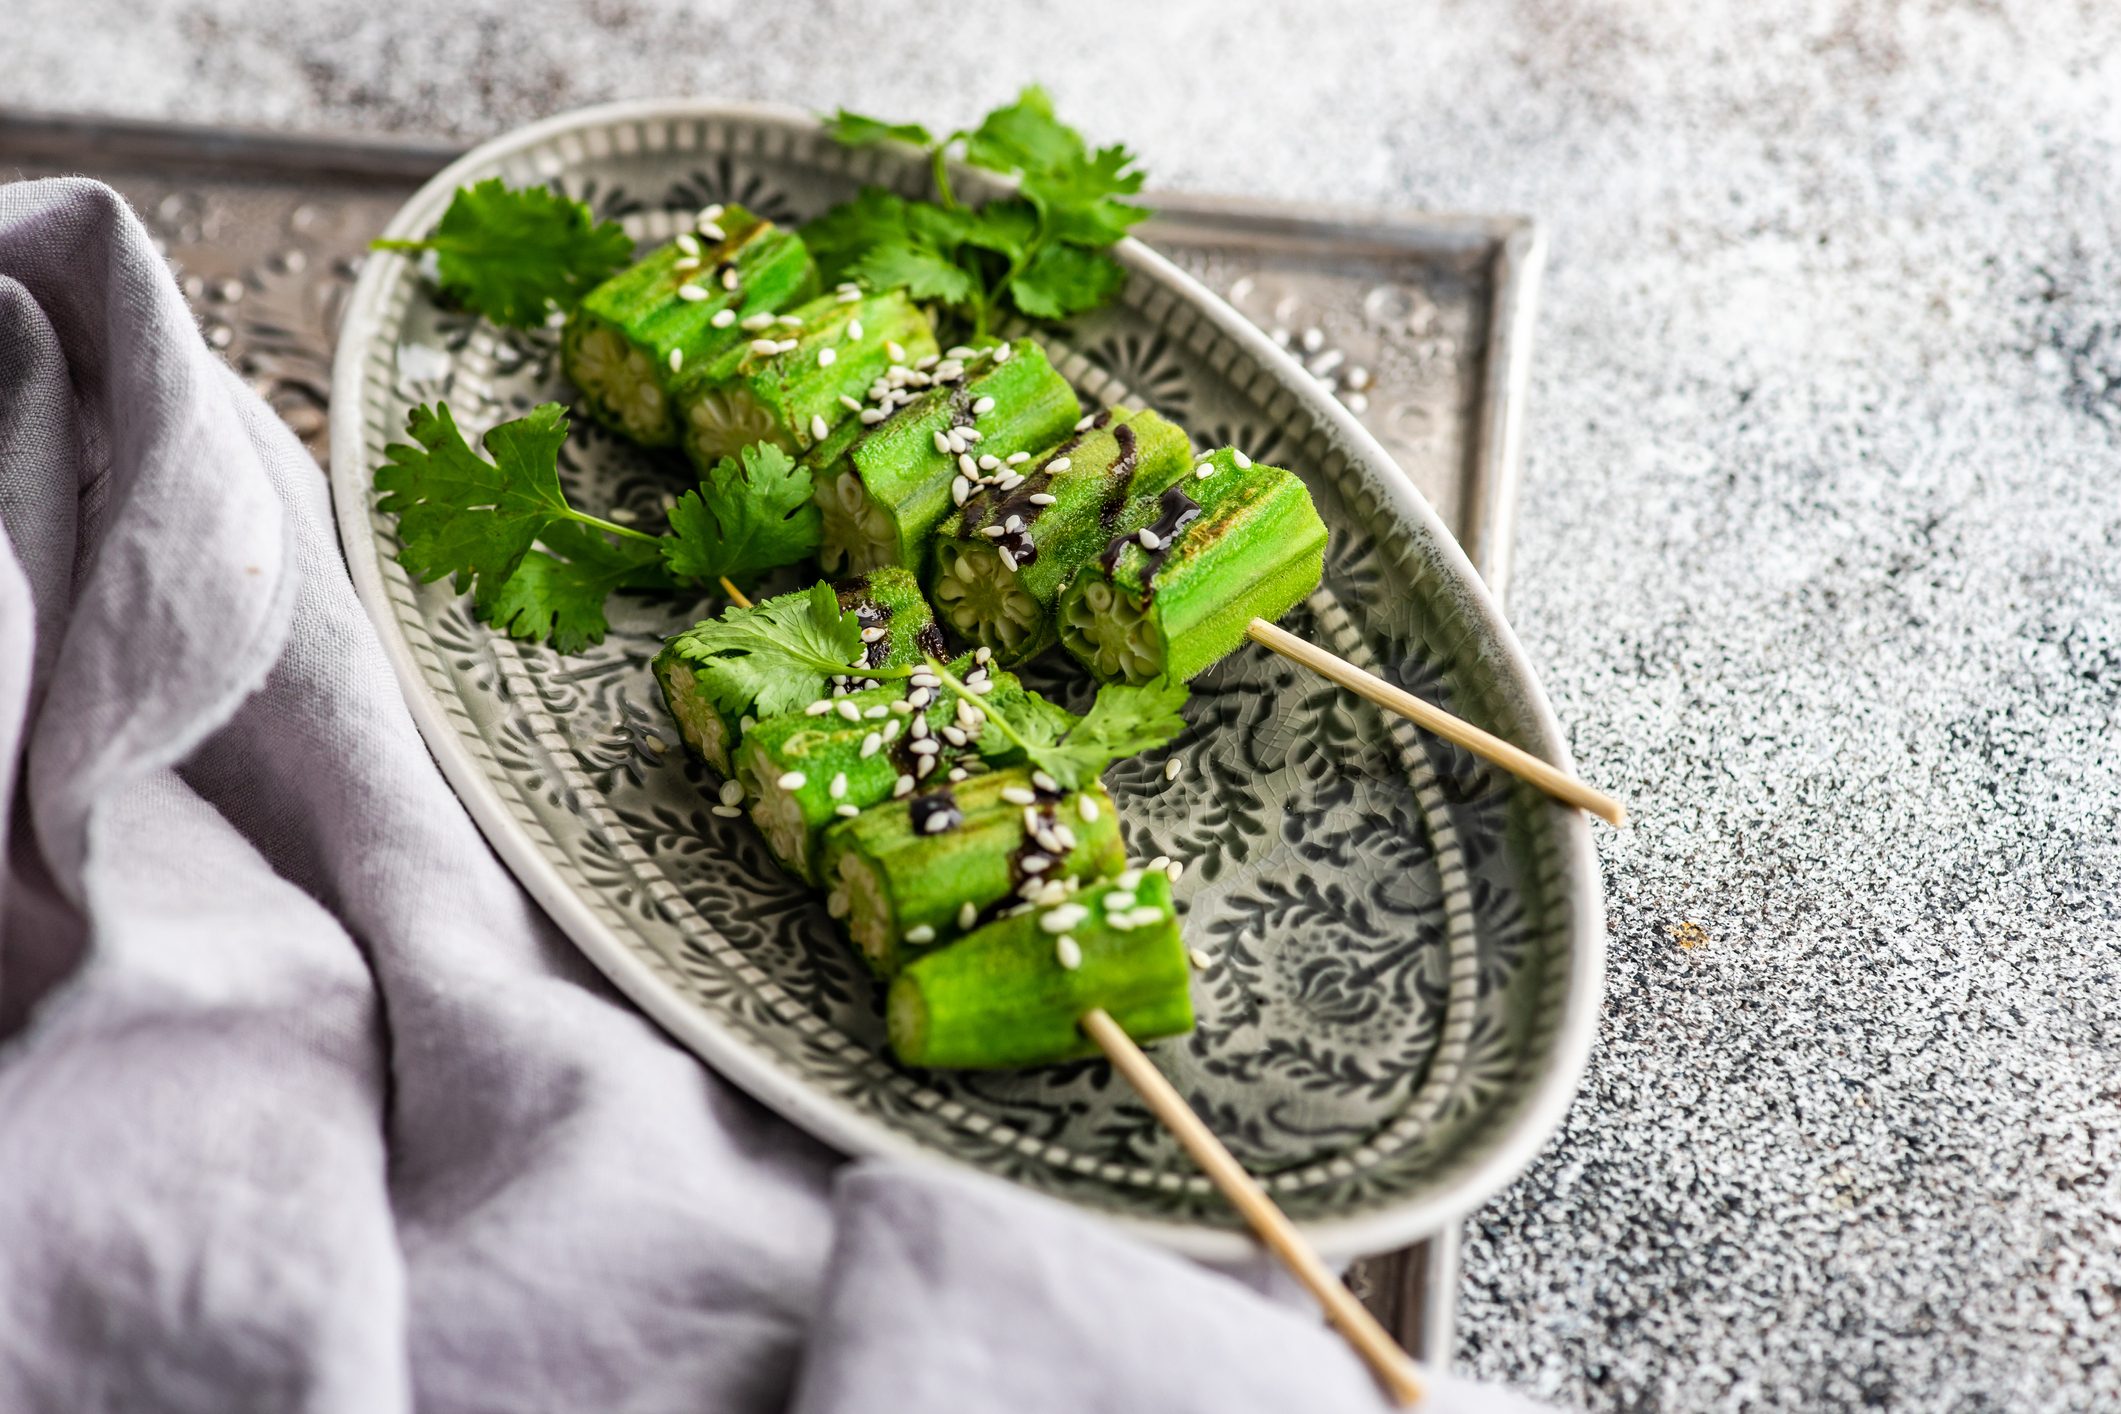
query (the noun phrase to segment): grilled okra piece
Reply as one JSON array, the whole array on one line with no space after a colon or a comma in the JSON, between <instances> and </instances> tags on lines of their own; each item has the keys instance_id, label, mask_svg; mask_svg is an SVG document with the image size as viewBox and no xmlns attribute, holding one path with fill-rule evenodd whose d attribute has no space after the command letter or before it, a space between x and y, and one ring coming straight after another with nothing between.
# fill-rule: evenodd
<instances>
[{"instance_id":1,"label":"grilled okra piece","mask_svg":"<svg viewBox=\"0 0 2121 1414\"><path fill-rule=\"evenodd\" d=\"M915 365L872 384L872 405L844 423L807 455L823 517L821 562L828 573L853 572L885 563L924 568L932 531L969 492L975 478L1013 475L1008 458L1029 455L1066 435L1081 413L1074 392L1031 340L977 349L953 349L926 370Z\"/></svg>"},{"instance_id":2,"label":"grilled okra piece","mask_svg":"<svg viewBox=\"0 0 2121 1414\"><path fill-rule=\"evenodd\" d=\"M817 291L817 271L801 239L737 206L726 206L699 227L651 253L590 291L571 315L562 340L562 365L596 420L644 446L674 445L680 436L672 389L687 367L708 362L750 336L741 327L744 318L777 312L811 298Z\"/></svg>"},{"instance_id":3,"label":"grilled okra piece","mask_svg":"<svg viewBox=\"0 0 2121 1414\"><path fill-rule=\"evenodd\" d=\"M831 823L931 783L947 783L953 771L975 772L984 766L976 742L986 724L969 705L960 710L958 695L925 671L835 697L821 697L810 709L756 723L735 754L736 775L752 803L752 817L775 856L792 873L816 884L819 837ZM950 665L952 675L1005 714L1024 702L1027 692L1013 675L979 664L969 655Z\"/></svg>"},{"instance_id":4,"label":"grilled okra piece","mask_svg":"<svg viewBox=\"0 0 2121 1414\"><path fill-rule=\"evenodd\" d=\"M1115 408L1081 420L1068 438L1017 468L1013 479L981 482L936 533L930 584L936 611L946 624L971 641L992 647L1006 664L1024 661L1049 646L1055 638L1054 612L1060 593L1083 565L1095 559L1117 535L1132 535L1158 515L1158 496L1191 470L1191 445L1184 431L1152 412Z\"/></svg>"},{"instance_id":5,"label":"grilled okra piece","mask_svg":"<svg viewBox=\"0 0 2121 1414\"><path fill-rule=\"evenodd\" d=\"M1061 792L1039 773L1019 768L968 777L963 783L932 785L829 827L821 841L820 874L831 894L827 903L876 974L891 977L906 960L989 921L1005 908L1062 889L1067 882L1115 874L1124 866L1124 849L1113 804L1099 783L1079 792Z\"/></svg>"},{"instance_id":6,"label":"grilled okra piece","mask_svg":"<svg viewBox=\"0 0 2121 1414\"><path fill-rule=\"evenodd\" d=\"M652 668L687 749L724 777L731 775L735 748L755 718L754 703L744 675L732 672L727 659L710 652L690 629L667 640ZM944 640L911 572L891 566L835 584L841 612L856 612L865 631L882 630L866 643L863 658L849 673L898 667L945 654ZM820 676L815 689L821 698L833 691L833 680ZM808 597L806 589L782 598Z\"/></svg>"},{"instance_id":7,"label":"grilled okra piece","mask_svg":"<svg viewBox=\"0 0 2121 1414\"><path fill-rule=\"evenodd\" d=\"M917 1067L986 1069L1038 1065L1096 1054L1096 1046L1081 1033L1077 1021L1088 1009L1103 1008L1135 1039L1143 1042L1188 1031L1193 1025L1188 958L1163 874L1132 871L1079 891L1054 904L995 921L905 965L887 993L888 1038L900 1062Z\"/></svg>"},{"instance_id":8,"label":"grilled okra piece","mask_svg":"<svg viewBox=\"0 0 2121 1414\"><path fill-rule=\"evenodd\" d=\"M1203 459L1195 473L1161 494L1157 518L1130 536L1116 536L1099 559L1085 567L1062 595L1058 619L1061 643L1099 678L1141 682L1163 674L1187 680L1244 642L1251 619L1277 620L1310 594L1320 582L1327 532L1303 484L1286 470L1252 463L1241 454L1224 448Z\"/></svg>"},{"instance_id":9,"label":"grilled okra piece","mask_svg":"<svg viewBox=\"0 0 2121 1414\"><path fill-rule=\"evenodd\" d=\"M938 352L928 318L901 289L850 299L832 293L772 317L758 316L738 326L743 336L711 360L691 361L672 387L685 451L702 471L751 442L770 442L800 456L825 439L833 428L854 415L863 394L894 363L893 348L915 360Z\"/></svg>"}]
</instances>

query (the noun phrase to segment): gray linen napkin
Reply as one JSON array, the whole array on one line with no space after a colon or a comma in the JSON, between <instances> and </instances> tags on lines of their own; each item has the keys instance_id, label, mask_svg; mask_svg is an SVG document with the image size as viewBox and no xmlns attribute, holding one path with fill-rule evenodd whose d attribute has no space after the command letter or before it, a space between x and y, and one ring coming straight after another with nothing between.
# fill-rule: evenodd
<instances>
[{"instance_id":1,"label":"gray linen napkin","mask_svg":"<svg viewBox=\"0 0 2121 1414\"><path fill-rule=\"evenodd\" d=\"M1314 1318L1005 1186L905 1165L846 1165L700 1067L613 994L529 902L487 849L425 752L338 556L324 480L294 438L203 344L164 264L122 199L94 182L64 179L0 187L0 780L10 800L0 912L0 1407L10 1411L779 1410L1351 1410L1381 1407L1363 1371ZM1501 1409L1517 1401L1453 1384L1432 1407Z\"/></svg>"}]
</instances>

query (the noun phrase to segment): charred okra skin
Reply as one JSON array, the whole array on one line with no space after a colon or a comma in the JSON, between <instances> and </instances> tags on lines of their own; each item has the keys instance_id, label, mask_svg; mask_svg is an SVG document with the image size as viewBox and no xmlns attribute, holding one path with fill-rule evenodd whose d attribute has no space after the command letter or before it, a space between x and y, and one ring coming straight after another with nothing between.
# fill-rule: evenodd
<instances>
[{"instance_id":1,"label":"charred okra skin","mask_svg":"<svg viewBox=\"0 0 2121 1414\"><path fill-rule=\"evenodd\" d=\"M1044 1064L1097 1054L1077 1021L1090 1008L1103 1008L1138 1042L1190 1031L1193 1024L1188 958L1163 874L1131 872L1079 891L1056 904L998 920L907 964L889 988L886 1020L893 1050L903 1064L928 1068L990 1069Z\"/></svg>"},{"instance_id":2,"label":"charred okra skin","mask_svg":"<svg viewBox=\"0 0 2121 1414\"><path fill-rule=\"evenodd\" d=\"M1022 662L1050 645L1055 638L1054 613L1061 590L1118 535L1132 535L1157 516L1157 496L1191 469L1191 445L1184 431L1152 412L1113 408L1082 419L1068 438L996 480L981 481L937 532L929 583L937 614L962 636L995 649L1004 663Z\"/></svg>"},{"instance_id":3,"label":"charred okra skin","mask_svg":"<svg viewBox=\"0 0 2121 1414\"><path fill-rule=\"evenodd\" d=\"M970 773L983 767L976 742L986 724L969 705L961 709L957 694L932 675L917 671L913 676L812 703L810 709L756 723L735 754L736 774L752 803L752 816L776 857L792 874L817 883L818 839L827 826L894 797L910 795L927 782L948 783L955 770ZM968 656L949 666L953 675L1005 714L1025 699L1026 691L1013 675L991 669Z\"/></svg>"},{"instance_id":4,"label":"charred okra skin","mask_svg":"<svg viewBox=\"0 0 2121 1414\"><path fill-rule=\"evenodd\" d=\"M800 456L860 409L862 393L893 364L892 347L917 360L937 352L928 318L901 289L880 294L833 293L773 316L758 314L738 322L742 337L710 360L689 361L672 388L685 451L702 471L753 442L768 441Z\"/></svg>"},{"instance_id":5,"label":"charred okra skin","mask_svg":"<svg viewBox=\"0 0 2121 1414\"><path fill-rule=\"evenodd\" d=\"M822 841L820 876L831 891L830 906L873 971L887 979L908 959L991 920L1002 910L1075 880L1100 878L1124 867L1124 849L1113 804L1099 783L1077 793L1049 789L1053 782L1025 768L974 775L960 784L931 785L829 827Z\"/></svg>"},{"instance_id":6,"label":"charred okra skin","mask_svg":"<svg viewBox=\"0 0 2121 1414\"><path fill-rule=\"evenodd\" d=\"M978 350L955 348L927 368L902 365L871 386L872 405L844 423L808 454L825 531L819 559L828 573L856 571L884 563L918 569L926 565L931 532L953 508L953 483L962 483L968 495L973 478L1005 475L1010 457L1028 455L1066 435L1081 413L1074 392L1032 341L1022 340Z\"/></svg>"},{"instance_id":7,"label":"charred okra skin","mask_svg":"<svg viewBox=\"0 0 2121 1414\"><path fill-rule=\"evenodd\" d=\"M1101 557L1083 569L1062 596L1058 620L1061 642L1074 657L1100 678L1140 682L1164 674L1187 680L1240 645L1254 616L1274 622L1314 591L1320 581L1327 532L1302 482L1285 470L1249 462L1242 454L1224 448L1203 459L1195 473L1161 494L1157 519L1128 537L1115 537Z\"/></svg>"},{"instance_id":8,"label":"charred okra skin","mask_svg":"<svg viewBox=\"0 0 2121 1414\"><path fill-rule=\"evenodd\" d=\"M754 719L753 701L739 676L729 673L726 660L706 650L690 630L669 639L654 661L653 670L686 747L705 764L726 777L731 773L735 748ZM867 643L861 662L850 668L850 678L865 669L893 668L944 655L944 642L912 574L902 569L889 567L840 582L835 586L841 611L857 613L866 631L881 628L881 635ZM820 677L816 689L821 698L834 689L831 680ZM807 597L807 590L783 598Z\"/></svg>"},{"instance_id":9,"label":"charred okra skin","mask_svg":"<svg viewBox=\"0 0 2121 1414\"><path fill-rule=\"evenodd\" d=\"M747 336L740 327L743 318L777 311L813 297L817 287L816 269L800 238L736 206L728 206L669 244L655 250L589 292L570 318L562 340L562 365L594 417L618 433L644 445L674 445L679 438L672 387L688 365L709 361Z\"/></svg>"}]
</instances>

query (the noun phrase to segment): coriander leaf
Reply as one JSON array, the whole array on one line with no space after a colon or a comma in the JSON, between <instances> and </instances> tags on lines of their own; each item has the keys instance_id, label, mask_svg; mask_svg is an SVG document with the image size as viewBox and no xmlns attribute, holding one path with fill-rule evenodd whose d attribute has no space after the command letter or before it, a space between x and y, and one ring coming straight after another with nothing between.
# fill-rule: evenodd
<instances>
[{"instance_id":1,"label":"coriander leaf","mask_svg":"<svg viewBox=\"0 0 2121 1414\"><path fill-rule=\"evenodd\" d=\"M602 640L609 628L603 608L608 595L620 589L668 588L670 581L659 560L656 545L637 541L609 542L598 531L576 524L561 522L540 538L545 549L532 549L499 588L474 600L481 619L514 637L535 640L549 637L557 651L569 655Z\"/></svg>"},{"instance_id":2,"label":"coriander leaf","mask_svg":"<svg viewBox=\"0 0 2121 1414\"><path fill-rule=\"evenodd\" d=\"M446 404L415 407L408 416L408 432L414 443L390 443L376 475L380 510L399 517L402 565L423 583L451 574L458 588L495 586L512 574L539 535L555 521L573 516L558 481L557 455L569 429L563 406L548 402L522 418L495 426L482 441L495 460L485 460L466 443Z\"/></svg>"},{"instance_id":3,"label":"coriander leaf","mask_svg":"<svg viewBox=\"0 0 2121 1414\"><path fill-rule=\"evenodd\" d=\"M823 119L826 133L844 146L861 147L888 141L900 141L924 147L932 146L934 140L925 127L911 123L895 124L854 113L842 107L833 116Z\"/></svg>"},{"instance_id":4,"label":"coriander leaf","mask_svg":"<svg viewBox=\"0 0 2121 1414\"><path fill-rule=\"evenodd\" d=\"M1036 318L1061 320L1104 304L1125 282L1125 271L1107 254L1070 245L1047 245L1008 284L1008 291L1019 311Z\"/></svg>"},{"instance_id":5,"label":"coriander leaf","mask_svg":"<svg viewBox=\"0 0 2121 1414\"><path fill-rule=\"evenodd\" d=\"M853 265L850 273L874 290L904 286L914 300L939 300L953 305L971 298L977 286L972 275L933 248L899 239L874 246Z\"/></svg>"},{"instance_id":6,"label":"coriander leaf","mask_svg":"<svg viewBox=\"0 0 2121 1414\"><path fill-rule=\"evenodd\" d=\"M1040 218L1037 209L1027 200L1011 198L988 203L970 216L962 236L964 242L1002 255L1012 260L1028 252L1037 236Z\"/></svg>"},{"instance_id":7,"label":"coriander leaf","mask_svg":"<svg viewBox=\"0 0 2121 1414\"><path fill-rule=\"evenodd\" d=\"M731 607L718 619L699 623L685 635L691 648L722 658L724 670L711 679L719 706L730 712L749 711L762 718L800 709L819 696L821 679L848 671L864 653L859 616L851 610L843 612L831 584L819 581L806 596L784 595L763 601L750 609Z\"/></svg>"},{"instance_id":8,"label":"coriander leaf","mask_svg":"<svg viewBox=\"0 0 2121 1414\"><path fill-rule=\"evenodd\" d=\"M1080 135L1056 119L1049 94L1041 87L1034 85L1023 89L1014 103L992 111L967 139L965 153L968 162L1004 173L1044 171L1062 164L1081 153L1085 145Z\"/></svg>"},{"instance_id":9,"label":"coriander leaf","mask_svg":"<svg viewBox=\"0 0 2121 1414\"><path fill-rule=\"evenodd\" d=\"M821 513L812 500L812 474L777 446L761 442L744 447L737 458L724 456L702 477L699 488L683 495L669 513L670 533L662 543L663 560L677 578L709 584L719 577L742 578L810 556L822 541Z\"/></svg>"},{"instance_id":10,"label":"coriander leaf","mask_svg":"<svg viewBox=\"0 0 2121 1414\"><path fill-rule=\"evenodd\" d=\"M1043 216L1047 233L1055 239L1086 246L1103 246L1123 238L1131 226L1149 216L1146 208L1112 199L1139 191L1145 178L1139 170L1128 170L1136 160L1124 146L1112 145L1091 154L1082 154L1043 172L1027 173L1021 186L1025 196Z\"/></svg>"},{"instance_id":11,"label":"coriander leaf","mask_svg":"<svg viewBox=\"0 0 2121 1414\"><path fill-rule=\"evenodd\" d=\"M831 208L803 226L799 232L827 282L842 279L860 257L880 242L908 240L906 200L878 186L865 187L855 198Z\"/></svg>"},{"instance_id":12,"label":"coriander leaf","mask_svg":"<svg viewBox=\"0 0 2121 1414\"><path fill-rule=\"evenodd\" d=\"M543 324L551 308L569 309L589 290L632 260L634 242L616 222L596 222L587 206L546 187L511 189L496 177L458 190L431 236L419 241L381 240L372 243L372 249L436 252L441 288L475 311L499 323L525 328Z\"/></svg>"},{"instance_id":13,"label":"coriander leaf","mask_svg":"<svg viewBox=\"0 0 2121 1414\"><path fill-rule=\"evenodd\" d=\"M1023 728L1012 718L1009 725L1024 737L1030 762L1054 777L1065 789L1079 789L1097 778L1111 761L1145 752L1170 740L1186 728L1180 710L1189 696L1184 683L1164 678L1140 685L1108 684L1100 688L1091 710L1053 741L1042 741L1032 734L1051 730L1049 722L1030 717Z\"/></svg>"},{"instance_id":14,"label":"coriander leaf","mask_svg":"<svg viewBox=\"0 0 2121 1414\"><path fill-rule=\"evenodd\" d=\"M912 203L907 206L905 216L907 230L914 244L928 246L946 254L963 242L976 220L975 214L961 208L948 208L926 203Z\"/></svg>"},{"instance_id":15,"label":"coriander leaf","mask_svg":"<svg viewBox=\"0 0 2121 1414\"><path fill-rule=\"evenodd\" d=\"M1008 726L1015 734L1015 740L1000 731L983 732L973 740L981 754L990 758L1009 758L1028 747L1045 747L1053 745L1082 719L1033 690L1026 689L1021 700L1011 705L1007 718Z\"/></svg>"}]
</instances>

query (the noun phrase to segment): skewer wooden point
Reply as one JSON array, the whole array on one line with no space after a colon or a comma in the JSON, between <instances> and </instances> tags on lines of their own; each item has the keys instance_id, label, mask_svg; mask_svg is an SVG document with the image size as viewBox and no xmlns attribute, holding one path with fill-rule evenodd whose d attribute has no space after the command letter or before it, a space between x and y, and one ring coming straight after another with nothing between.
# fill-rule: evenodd
<instances>
[{"instance_id":1,"label":"skewer wooden point","mask_svg":"<svg viewBox=\"0 0 2121 1414\"><path fill-rule=\"evenodd\" d=\"M1259 1237L1321 1304L1328 1319L1358 1353L1398 1405L1407 1408L1420 1400L1424 1392L1424 1372L1314 1251L1293 1224L1119 1024L1102 1009L1093 1009L1081 1018L1080 1027L1092 1039Z\"/></svg>"},{"instance_id":2,"label":"skewer wooden point","mask_svg":"<svg viewBox=\"0 0 2121 1414\"><path fill-rule=\"evenodd\" d=\"M719 581L720 585L726 594L737 607L748 609L754 607L753 602L726 576L720 576Z\"/></svg>"},{"instance_id":3,"label":"skewer wooden point","mask_svg":"<svg viewBox=\"0 0 2121 1414\"><path fill-rule=\"evenodd\" d=\"M1525 780L1564 803L1578 807L1619 828L1627 823L1627 812L1620 803L1526 751L1264 620L1253 618L1247 634L1258 643L1382 707L1402 715L1428 731Z\"/></svg>"}]
</instances>

